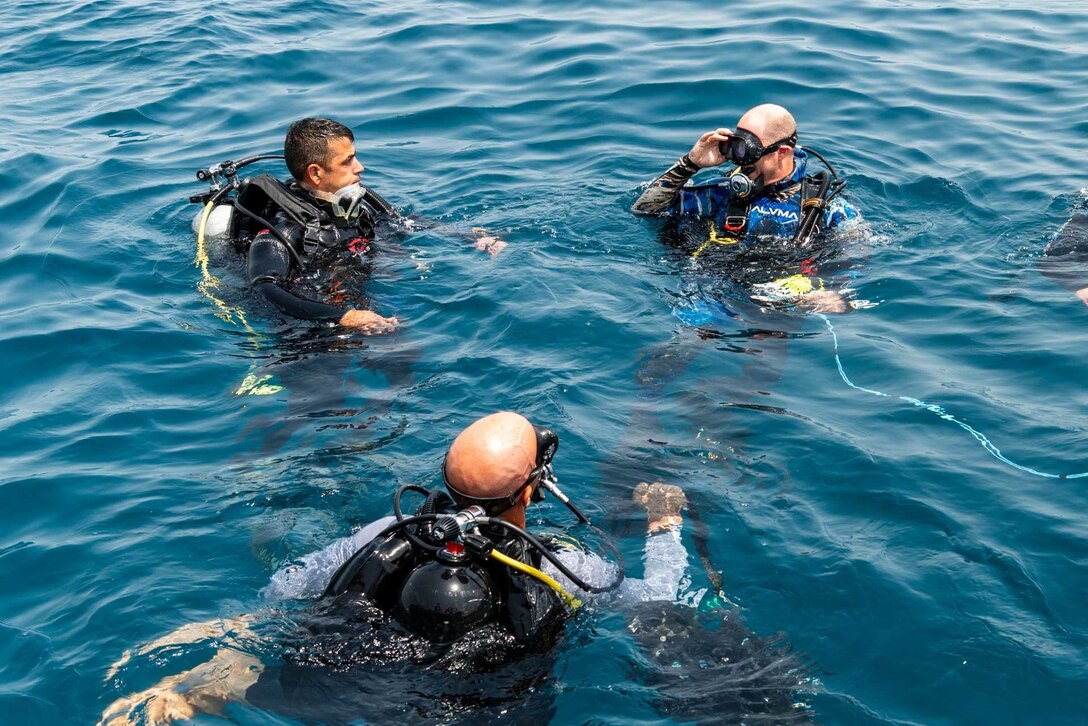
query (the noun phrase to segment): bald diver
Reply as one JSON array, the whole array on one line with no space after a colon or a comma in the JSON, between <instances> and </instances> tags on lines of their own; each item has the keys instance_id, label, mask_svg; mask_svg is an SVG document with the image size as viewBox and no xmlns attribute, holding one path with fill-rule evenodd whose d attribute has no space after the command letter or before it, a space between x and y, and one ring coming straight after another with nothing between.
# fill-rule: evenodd
<instances>
[{"instance_id":1,"label":"bald diver","mask_svg":"<svg viewBox=\"0 0 1088 726\"><path fill-rule=\"evenodd\" d=\"M552 465L559 437L512 412L499 412L472 423L451 444L442 467L444 490L428 492L423 504L410 517L401 510L401 497L420 489L403 486L394 501L394 513L276 573L265 594L273 600L313 600L294 628L280 630L279 662L267 664L253 653L269 626L255 616L189 626L140 649L140 655L208 639L218 645L211 660L141 692L117 700L103 712L102 724L165 723L203 713L222 713L238 702L302 722L337 723L358 720L409 722L478 721L516 713L519 722L548 723L554 713L551 674L567 620L587 600L628 611L629 633L648 653L647 681L659 686L661 711L705 719L706 700L691 692L678 697L677 664L702 672L689 675L701 689L708 673L721 688L738 692L718 699L750 718L775 708L793 718L806 712L793 695L806 687L800 662L787 652L744 629L734 609L685 604L699 600L686 590L687 558L681 538L685 497L681 488L657 482L638 485L632 497L647 513L643 579L624 578L621 560L603 558L562 538L541 540L525 531L527 508L547 491L581 520L589 520L558 487ZM722 623L707 629L708 617Z\"/></svg>"}]
</instances>

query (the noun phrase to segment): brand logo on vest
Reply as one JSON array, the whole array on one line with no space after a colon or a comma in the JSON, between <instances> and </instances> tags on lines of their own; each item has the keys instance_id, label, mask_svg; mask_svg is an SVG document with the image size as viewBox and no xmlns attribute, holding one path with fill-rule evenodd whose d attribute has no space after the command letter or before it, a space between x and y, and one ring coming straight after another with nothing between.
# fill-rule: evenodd
<instances>
[{"instance_id":1,"label":"brand logo on vest","mask_svg":"<svg viewBox=\"0 0 1088 726\"><path fill-rule=\"evenodd\" d=\"M795 210L782 208L775 206L769 206L753 205L751 211L764 216L774 217L784 221L798 221L798 214Z\"/></svg>"}]
</instances>

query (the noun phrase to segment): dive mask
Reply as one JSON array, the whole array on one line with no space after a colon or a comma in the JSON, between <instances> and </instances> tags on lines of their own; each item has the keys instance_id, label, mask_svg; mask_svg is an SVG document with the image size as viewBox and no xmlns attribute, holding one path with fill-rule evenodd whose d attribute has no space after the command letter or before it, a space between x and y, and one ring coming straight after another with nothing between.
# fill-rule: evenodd
<instances>
[{"instance_id":1,"label":"dive mask","mask_svg":"<svg viewBox=\"0 0 1088 726\"><path fill-rule=\"evenodd\" d=\"M764 147L757 136L748 130L738 127L728 141L719 142L719 150L723 157L738 166L750 166L771 152L783 146L795 147L797 142L796 130L789 136Z\"/></svg>"},{"instance_id":2,"label":"dive mask","mask_svg":"<svg viewBox=\"0 0 1088 726\"><path fill-rule=\"evenodd\" d=\"M311 192L314 197L328 202L335 217L348 221L353 221L357 219L366 207L365 197L366 189L358 182L342 188L332 193L315 190Z\"/></svg>"},{"instance_id":3,"label":"dive mask","mask_svg":"<svg viewBox=\"0 0 1088 726\"><path fill-rule=\"evenodd\" d=\"M480 506L489 517L498 516L515 505L523 492L528 486L533 486L532 502L541 502L545 496L541 485L545 479L550 482L554 480L551 463L558 446L558 434L547 428L533 425L537 444L535 465L524 483L509 495L500 497L473 497L462 493L453 487L446 476L445 460L443 464L443 477L446 488L465 506Z\"/></svg>"}]
</instances>

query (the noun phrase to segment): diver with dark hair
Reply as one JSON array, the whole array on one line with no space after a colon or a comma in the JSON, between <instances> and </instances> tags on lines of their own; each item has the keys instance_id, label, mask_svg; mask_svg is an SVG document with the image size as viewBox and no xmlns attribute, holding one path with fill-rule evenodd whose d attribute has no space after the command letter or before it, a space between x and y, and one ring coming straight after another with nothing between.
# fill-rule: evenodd
<instances>
[{"instance_id":1,"label":"diver with dark hair","mask_svg":"<svg viewBox=\"0 0 1088 726\"><path fill-rule=\"evenodd\" d=\"M357 282L369 275L379 231L389 238L431 225L426 221L402 217L385 199L359 182L364 168L357 158L353 132L347 126L327 118L303 118L290 125L284 141L284 159L293 179L284 183L267 174L236 182L237 170L246 164L269 157L256 157L238 162L226 162L198 172L198 178L212 183L211 192L191 198L206 205L198 223L198 243L202 243L209 218L214 218L219 231L228 235L238 250L246 255L247 276L252 287L283 314L296 319L334 322L373 334L394 330L399 320L358 307ZM477 249L497 254L507 243L475 229ZM229 219L224 223L216 211L222 207ZM221 176L230 181L223 187Z\"/></svg>"},{"instance_id":2,"label":"diver with dark hair","mask_svg":"<svg viewBox=\"0 0 1088 726\"><path fill-rule=\"evenodd\" d=\"M1088 213L1082 207L1072 215L1051 239L1038 263L1039 270L1049 278L1072 293L1084 304L1088 306Z\"/></svg>"},{"instance_id":3,"label":"diver with dark hair","mask_svg":"<svg viewBox=\"0 0 1088 726\"><path fill-rule=\"evenodd\" d=\"M332 427L352 425L343 419L365 411L374 419L388 410L389 394L369 395L373 386L405 387L414 380L413 364L423 354L412 340L364 342L359 335L346 335L337 324L368 335L394 331L401 319L377 313L364 288L379 262L378 251L388 252L408 233L440 227L435 221L401 214L386 200L359 182L363 167L357 156L352 129L332 119L304 118L291 124L284 137L283 158L292 177L284 182L266 173L243 179L250 165L279 156L258 156L219 163L197 172L197 178L210 184L209 191L189 198L203 207L194 224L197 235L197 261L203 273L197 289L216 305L218 317L251 330L245 312L217 296L221 281L209 270L209 248L245 258L245 278L260 300L269 303L287 324L269 328L274 337L267 343L253 330L250 346L260 350L240 384L233 387L234 395L276 395L286 390L289 410L272 423L257 418L247 430L261 432L265 454L277 451L301 428L312 427L317 419L335 417ZM440 229L449 238L474 241L478 250L497 254L507 243L476 228L472 236L454 228ZM362 391L367 407L352 405L350 391ZM211 248L204 240L221 238L230 243ZM300 319L321 324L299 326Z\"/></svg>"},{"instance_id":4,"label":"diver with dark hair","mask_svg":"<svg viewBox=\"0 0 1088 726\"><path fill-rule=\"evenodd\" d=\"M849 306L838 292L825 288L820 275L822 263L835 252L826 245L825 234L859 218L859 212L840 195L845 184L821 155L798 145L797 125L792 115L783 107L765 103L748 110L740 119L735 130L720 128L702 134L688 153L647 187L632 207L634 213L669 218L673 224L667 230L666 242L682 247L692 256L733 276L753 293L753 299L771 302L788 302L821 312L847 312ZM731 163L732 169L694 185L691 180L701 170ZM810 161L814 154L828 169L811 174Z\"/></svg>"}]
</instances>

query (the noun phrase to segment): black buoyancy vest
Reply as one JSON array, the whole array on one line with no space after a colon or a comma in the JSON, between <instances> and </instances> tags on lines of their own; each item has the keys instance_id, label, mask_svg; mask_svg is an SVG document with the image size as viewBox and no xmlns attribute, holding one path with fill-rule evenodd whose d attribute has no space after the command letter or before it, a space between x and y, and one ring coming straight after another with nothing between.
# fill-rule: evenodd
<instances>
[{"instance_id":1,"label":"black buoyancy vest","mask_svg":"<svg viewBox=\"0 0 1088 726\"><path fill-rule=\"evenodd\" d=\"M306 193L277 179L269 174L260 174L248 180L239 191L234 201L235 205L259 217L262 221L255 220L245 213L233 215L230 233L237 249L243 253L246 244L257 233L264 222L270 227L278 210L303 230L301 241L305 244L330 247L329 239L338 235L322 234L322 230L345 229L369 238L373 235L375 219L380 215L395 217L399 216L395 209L382 197L368 188L364 189L364 200L368 206L367 213L361 215L358 221L350 222L338 219L329 213ZM295 251L300 255L305 253L303 249Z\"/></svg>"}]
</instances>

